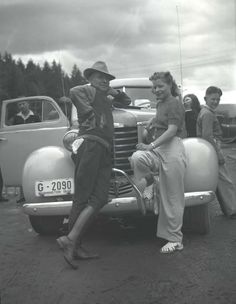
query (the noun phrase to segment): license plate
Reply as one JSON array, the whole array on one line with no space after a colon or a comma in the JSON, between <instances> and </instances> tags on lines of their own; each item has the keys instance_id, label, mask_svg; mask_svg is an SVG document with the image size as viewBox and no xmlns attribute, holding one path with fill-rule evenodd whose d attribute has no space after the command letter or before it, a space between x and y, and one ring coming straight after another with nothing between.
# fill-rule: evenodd
<instances>
[{"instance_id":1,"label":"license plate","mask_svg":"<svg viewBox=\"0 0 236 304\"><path fill-rule=\"evenodd\" d=\"M63 179L58 179L48 180L36 181L35 186L35 195L39 197L40 196L56 196L72 194L74 193L74 182L73 178L65 178Z\"/></svg>"}]
</instances>

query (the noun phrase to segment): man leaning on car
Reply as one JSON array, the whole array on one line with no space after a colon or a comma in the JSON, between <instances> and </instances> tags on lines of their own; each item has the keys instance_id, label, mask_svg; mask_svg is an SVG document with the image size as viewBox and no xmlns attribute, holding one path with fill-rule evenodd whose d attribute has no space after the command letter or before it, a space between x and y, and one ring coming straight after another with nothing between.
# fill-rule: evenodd
<instances>
[{"instance_id":1,"label":"man leaning on car","mask_svg":"<svg viewBox=\"0 0 236 304\"><path fill-rule=\"evenodd\" d=\"M70 90L70 97L77 110L79 126L79 138L74 142L75 162L75 173L74 177L75 183L75 191L72 208L69 218L69 235L61 237L57 239L58 245L63 249L65 261L73 268L77 269L76 259L85 259L96 258L98 255L89 254L81 245L81 238L87 227L100 210L108 201L108 193L112 168L112 157L111 153L112 149L114 129L112 111L112 105L129 105L131 102L130 98L124 93L111 88L109 84L110 80L115 79L109 72L105 62L98 61L90 68L85 69L84 75L90 84L75 87Z\"/></svg>"}]
</instances>

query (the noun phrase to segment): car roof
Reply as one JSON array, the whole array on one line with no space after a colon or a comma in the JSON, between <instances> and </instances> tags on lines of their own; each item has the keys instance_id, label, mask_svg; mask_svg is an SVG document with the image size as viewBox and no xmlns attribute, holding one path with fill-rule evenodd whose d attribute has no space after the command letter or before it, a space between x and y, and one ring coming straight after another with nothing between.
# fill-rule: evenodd
<instances>
[{"instance_id":1,"label":"car roof","mask_svg":"<svg viewBox=\"0 0 236 304\"><path fill-rule=\"evenodd\" d=\"M115 79L110 82L110 84L113 88L120 87L124 87L122 86L129 87L144 87L151 88L152 86L152 82L147 78L125 78L121 79Z\"/></svg>"},{"instance_id":2,"label":"car roof","mask_svg":"<svg viewBox=\"0 0 236 304\"><path fill-rule=\"evenodd\" d=\"M44 99L52 101L54 101L53 98L52 98L48 96L40 96L42 95L38 96L36 95L34 96L24 96L16 98L3 100L4 104L6 102L18 102L24 100L24 101L26 100L28 101L38 99Z\"/></svg>"}]
</instances>

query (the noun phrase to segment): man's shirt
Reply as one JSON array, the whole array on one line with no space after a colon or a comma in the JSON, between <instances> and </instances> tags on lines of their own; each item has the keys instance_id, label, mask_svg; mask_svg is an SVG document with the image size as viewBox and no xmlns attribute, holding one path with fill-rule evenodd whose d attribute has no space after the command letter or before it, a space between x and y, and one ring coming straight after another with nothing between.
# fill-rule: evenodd
<instances>
[{"instance_id":1,"label":"man's shirt","mask_svg":"<svg viewBox=\"0 0 236 304\"><path fill-rule=\"evenodd\" d=\"M222 132L221 127L216 115L215 111L211 109L206 105L205 107L204 105L200 112L197 119L197 136L202 138L206 140L211 143L214 147L220 159L222 152L220 147L220 143L222 136Z\"/></svg>"},{"instance_id":2,"label":"man's shirt","mask_svg":"<svg viewBox=\"0 0 236 304\"><path fill-rule=\"evenodd\" d=\"M31 123L40 122L40 118L36 115L30 110L28 114L25 116L22 112L16 113L18 114L14 117L13 124L14 125L20 124L24 124Z\"/></svg>"}]
</instances>

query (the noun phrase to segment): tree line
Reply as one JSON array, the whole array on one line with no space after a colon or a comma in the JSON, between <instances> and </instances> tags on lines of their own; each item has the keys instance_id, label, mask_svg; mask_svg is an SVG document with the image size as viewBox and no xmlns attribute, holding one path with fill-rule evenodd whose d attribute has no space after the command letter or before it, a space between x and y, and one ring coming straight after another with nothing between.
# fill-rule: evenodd
<instances>
[{"instance_id":1,"label":"tree line","mask_svg":"<svg viewBox=\"0 0 236 304\"><path fill-rule=\"evenodd\" d=\"M74 65L70 76L64 72L60 64L54 60L50 65L46 60L41 68L40 64L36 64L30 59L25 65L21 59L16 60L7 52L3 54L0 53L0 101L24 96L46 95L51 97L57 101L63 96L68 96L70 88L81 84L85 84L86 81L78 67Z\"/></svg>"}]
</instances>

